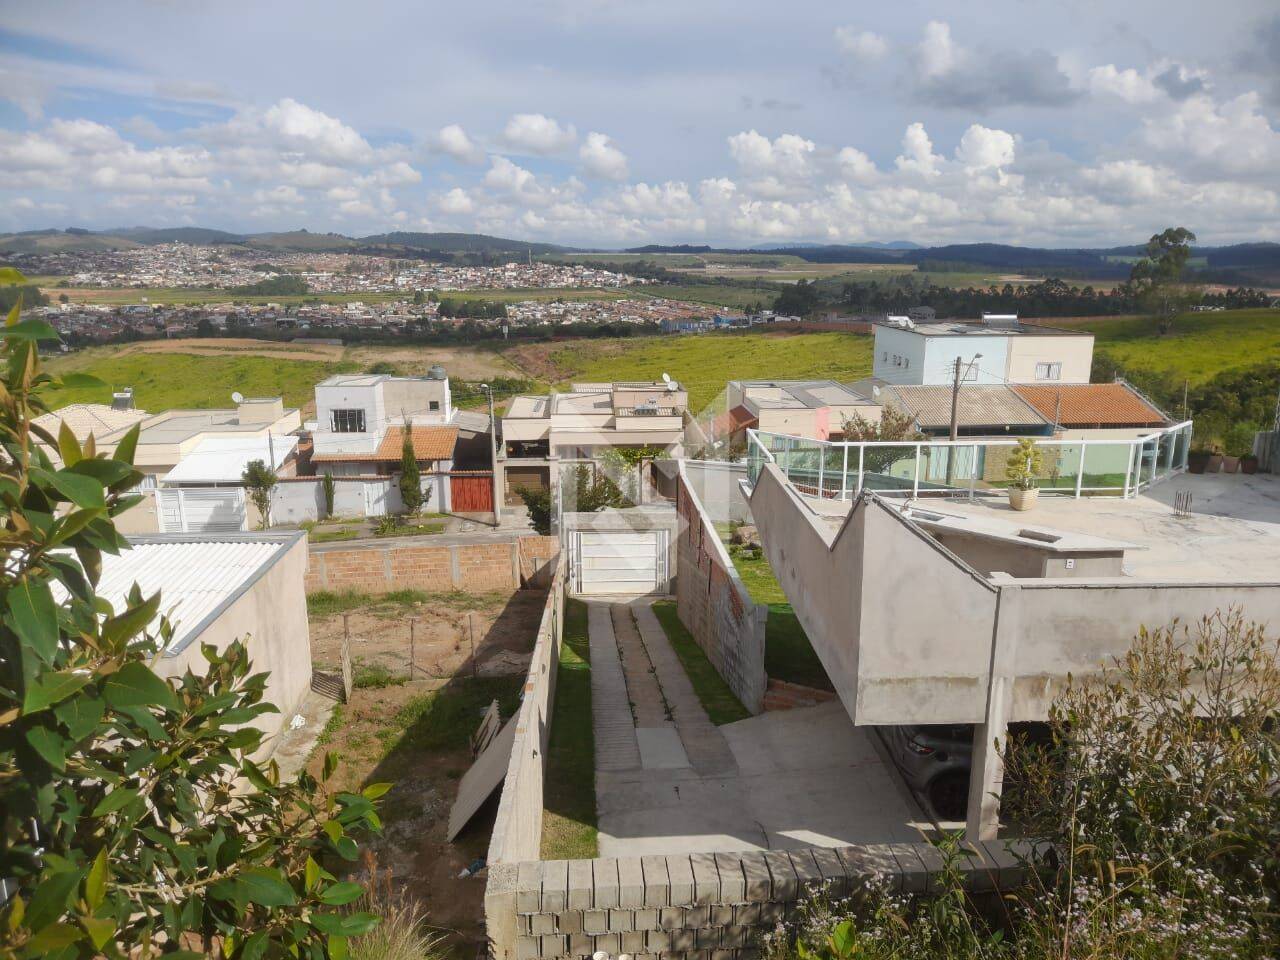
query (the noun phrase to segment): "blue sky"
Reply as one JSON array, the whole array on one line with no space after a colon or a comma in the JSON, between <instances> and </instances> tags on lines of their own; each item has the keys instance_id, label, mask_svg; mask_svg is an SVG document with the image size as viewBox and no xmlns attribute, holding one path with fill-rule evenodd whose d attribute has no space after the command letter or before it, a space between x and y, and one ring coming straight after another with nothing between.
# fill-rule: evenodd
<instances>
[{"instance_id":1,"label":"blue sky","mask_svg":"<svg viewBox=\"0 0 1280 960\"><path fill-rule=\"evenodd\" d=\"M988 0L981 5L907 0L884 4L540 0L463 4L127 0L105 3L0 0L0 229L196 224L240 231L306 228L359 234L389 230L466 230L576 244L839 242L908 239L925 244L978 240L1067 246L1135 242L1170 224L1184 224L1210 243L1280 238L1280 14L1265 0L1210 4L1180 0Z\"/></svg>"}]
</instances>

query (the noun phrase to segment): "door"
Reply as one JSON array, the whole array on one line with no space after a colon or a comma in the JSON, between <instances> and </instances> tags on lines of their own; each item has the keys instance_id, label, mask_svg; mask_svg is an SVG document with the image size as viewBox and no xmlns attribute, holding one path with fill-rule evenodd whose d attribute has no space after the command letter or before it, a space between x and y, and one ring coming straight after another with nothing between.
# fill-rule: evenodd
<instances>
[{"instance_id":1,"label":"door","mask_svg":"<svg viewBox=\"0 0 1280 960\"><path fill-rule=\"evenodd\" d=\"M660 531L614 532L575 531L572 535L573 581L575 592L581 595L638 594L666 592L668 531Z\"/></svg>"},{"instance_id":2,"label":"door","mask_svg":"<svg viewBox=\"0 0 1280 960\"><path fill-rule=\"evenodd\" d=\"M364 494L365 502L364 506L365 516L370 517L385 516L388 512L388 501L391 485L391 481L366 481L364 485Z\"/></svg>"},{"instance_id":3,"label":"door","mask_svg":"<svg viewBox=\"0 0 1280 960\"><path fill-rule=\"evenodd\" d=\"M490 472L466 474L453 473L449 476L451 511L459 513L493 513L493 476Z\"/></svg>"},{"instance_id":4,"label":"door","mask_svg":"<svg viewBox=\"0 0 1280 960\"><path fill-rule=\"evenodd\" d=\"M157 490L158 508L161 531L168 533L212 533L241 532L245 530L247 515L243 488L189 487L185 488L169 488Z\"/></svg>"}]
</instances>

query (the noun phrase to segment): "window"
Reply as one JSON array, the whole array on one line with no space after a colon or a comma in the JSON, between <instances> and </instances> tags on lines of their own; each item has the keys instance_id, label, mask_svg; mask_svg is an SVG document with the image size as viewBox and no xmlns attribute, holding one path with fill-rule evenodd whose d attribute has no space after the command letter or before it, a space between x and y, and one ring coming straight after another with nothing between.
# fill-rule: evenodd
<instances>
[{"instance_id":1,"label":"window","mask_svg":"<svg viewBox=\"0 0 1280 960\"><path fill-rule=\"evenodd\" d=\"M429 411L438 411L440 408L440 401L433 400L429 402Z\"/></svg>"},{"instance_id":2,"label":"window","mask_svg":"<svg viewBox=\"0 0 1280 960\"><path fill-rule=\"evenodd\" d=\"M361 409L335 409L331 411L333 432L352 433L362 433L366 431L365 411Z\"/></svg>"},{"instance_id":3,"label":"window","mask_svg":"<svg viewBox=\"0 0 1280 960\"><path fill-rule=\"evenodd\" d=\"M1037 380L1042 380L1057 381L1061 379L1061 362L1044 362L1036 364L1035 376Z\"/></svg>"}]
</instances>

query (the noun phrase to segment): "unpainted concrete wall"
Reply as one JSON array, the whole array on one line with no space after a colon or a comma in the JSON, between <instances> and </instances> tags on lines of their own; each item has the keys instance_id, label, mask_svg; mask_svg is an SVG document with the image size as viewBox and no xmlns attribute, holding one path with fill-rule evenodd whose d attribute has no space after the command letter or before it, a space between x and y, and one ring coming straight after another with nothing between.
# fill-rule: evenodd
<instances>
[{"instance_id":1,"label":"unpainted concrete wall","mask_svg":"<svg viewBox=\"0 0 1280 960\"><path fill-rule=\"evenodd\" d=\"M491 954L498 960L533 960L588 957L598 952L690 960L745 960L759 956L758 937L782 922L797 919L803 902L821 891L832 901L856 893L872 882L884 883L890 892L924 894L936 889L932 878L942 867L942 855L926 843L899 843L830 848L806 848L733 854L705 853L611 859L534 861L490 863L485 903ZM1038 852L1024 843L1001 841L965 845L970 855L959 859L966 886L979 898L992 897L1021 884Z\"/></svg>"},{"instance_id":2,"label":"unpainted concrete wall","mask_svg":"<svg viewBox=\"0 0 1280 960\"><path fill-rule=\"evenodd\" d=\"M764 666L767 607L753 603L717 533L711 519L706 514L681 464L677 500L680 525L676 541L676 591L678 615L722 677L747 709L755 714L763 711L767 677Z\"/></svg>"},{"instance_id":3,"label":"unpainted concrete wall","mask_svg":"<svg viewBox=\"0 0 1280 960\"><path fill-rule=\"evenodd\" d=\"M512 541L428 546L390 543L356 547L347 545L313 545L306 575L306 593L347 591L378 593L408 588L439 592L453 590L476 592L508 591L524 586L546 586L551 562L559 551L557 538L529 535Z\"/></svg>"}]
</instances>

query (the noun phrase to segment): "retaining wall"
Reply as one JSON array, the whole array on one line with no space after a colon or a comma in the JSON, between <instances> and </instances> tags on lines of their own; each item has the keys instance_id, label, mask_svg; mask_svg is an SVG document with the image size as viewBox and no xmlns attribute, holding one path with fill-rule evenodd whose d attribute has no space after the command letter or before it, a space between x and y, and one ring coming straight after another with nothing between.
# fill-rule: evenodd
<instances>
[{"instance_id":1,"label":"retaining wall","mask_svg":"<svg viewBox=\"0 0 1280 960\"><path fill-rule=\"evenodd\" d=\"M764 665L767 607L753 603L713 525L688 479L684 466L680 464L678 476L677 508L681 523L677 539L676 597L679 617L744 706L755 715L763 710L767 678Z\"/></svg>"},{"instance_id":2,"label":"retaining wall","mask_svg":"<svg viewBox=\"0 0 1280 960\"><path fill-rule=\"evenodd\" d=\"M408 588L432 591L462 590L472 592L502 592L525 586L547 586L559 542L553 537L525 536L508 542L489 542L443 545L400 544L392 542L365 546L312 546L306 578L307 593L348 591L376 593Z\"/></svg>"},{"instance_id":3,"label":"retaining wall","mask_svg":"<svg viewBox=\"0 0 1280 960\"><path fill-rule=\"evenodd\" d=\"M492 955L499 960L533 960L588 957L598 951L689 960L751 960L759 955L759 936L784 920L796 917L803 898L821 889L833 899L856 893L871 883L882 883L892 892L928 893L937 891L935 876L944 864L939 850L923 842L736 853L706 853L614 859L490 862L485 904ZM1021 883L1036 852L1026 843L1001 841L966 845L961 867L967 888L976 893L1013 889Z\"/></svg>"}]
</instances>

